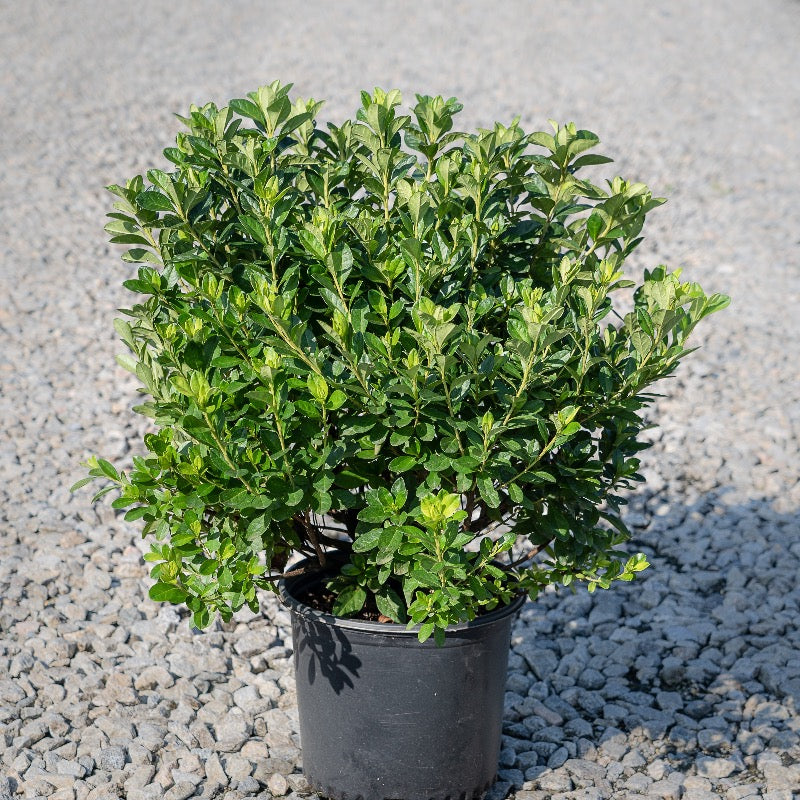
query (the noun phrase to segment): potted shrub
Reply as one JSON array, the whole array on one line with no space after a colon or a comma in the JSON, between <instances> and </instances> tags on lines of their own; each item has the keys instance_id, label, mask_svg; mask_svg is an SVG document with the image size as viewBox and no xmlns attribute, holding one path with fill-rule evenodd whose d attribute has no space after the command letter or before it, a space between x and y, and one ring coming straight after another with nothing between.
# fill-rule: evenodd
<instances>
[{"instance_id":1,"label":"potted shrub","mask_svg":"<svg viewBox=\"0 0 800 800\"><path fill-rule=\"evenodd\" d=\"M640 480L637 458L653 383L674 372L696 323L728 302L658 265L637 283L625 276L624 261L639 243L646 214L661 203L644 185L615 178L603 189L585 178L585 168L611 160L591 152L599 138L570 124L526 135L516 120L470 134L453 130L457 100L417 95L411 115L400 114L398 91L363 93L355 119L316 127L320 102L289 99L289 87L275 82L223 107L192 107L176 145L163 151L171 166L108 188L118 197L106 229L139 271L124 284L138 299L115 325L129 352L118 360L138 377L147 400L135 409L154 420L141 456L125 474L103 459L89 459L89 479L106 478L128 520L141 519L151 540L152 599L186 604L198 629L247 605L256 611L259 589L278 590L292 611L305 772L314 788L332 797L415 798L480 795L495 777L511 617L522 601L552 584L587 583L590 590L633 578L648 562L619 548L630 536L620 516L623 490Z\"/></svg>"}]
</instances>

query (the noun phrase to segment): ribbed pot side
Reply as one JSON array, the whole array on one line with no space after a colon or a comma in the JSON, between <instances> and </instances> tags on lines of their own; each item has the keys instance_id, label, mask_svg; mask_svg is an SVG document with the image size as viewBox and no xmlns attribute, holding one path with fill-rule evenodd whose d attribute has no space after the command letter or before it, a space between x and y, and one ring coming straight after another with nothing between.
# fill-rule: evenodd
<instances>
[{"instance_id":1,"label":"ribbed pot side","mask_svg":"<svg viewBox=\"0 0 800 800\"><path fill-rule=\"evenodd\" d=\"M297 690L304 773L314 791L336 800L438 800L481 797L495 780L500 749L504 693L512 619L524 601L524 597L477 620L448 629L444 645L438 648L432 639L420 644L414 631L406 631L405 626L340 619L309 608L296 600L320 576L311 574L286 580L281 588L282 599L291 611Z\"/></svg>"}]
</instances>

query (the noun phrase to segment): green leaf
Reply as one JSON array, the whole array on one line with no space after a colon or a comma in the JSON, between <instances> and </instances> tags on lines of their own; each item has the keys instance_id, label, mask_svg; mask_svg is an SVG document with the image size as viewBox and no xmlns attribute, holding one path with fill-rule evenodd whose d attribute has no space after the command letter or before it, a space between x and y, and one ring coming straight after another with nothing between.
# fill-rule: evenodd
<instances>
[{"instance_id":1,"label":"green leaf","mask_svg":"<svg viewBox=\"0 0 800 800\"><path fill-rule=\"evenodd\" d=\"M314 494L314 500L313 509L316 514L323 515L327 514L330 509L331 509L333 502L331 494L326 491L316 491Z\"/></svg>"},{"instance_id":2,"label":"green leaf","mask_svg":"<svg viewBox=\"0 0 800 800\"><path fill-rule=\"evenodd\" d=\"M326 287L321 287L319 291L321 295L332 309L347 317L349 316L347 308L338 295Z\"/></svg>"},{"instance_id":3,"label":"green leaf","mask_svg":"<svg viewBox=\"0 0 800 800\"><path fill-rule=\"evenodd\" d=\"M490 508L497 508L500 504L500 497L498 491L494 486L493 481L489 476L480 476L477 480L477 486L481 497Z\"/></svg>"},{"instance_id":4,"label":"green leaf","mask_svg":"<svg viewBox=\"0 0 800 800\"><path fill-rule=\"evenodd\" d=\"M363 334L365 342L367 343L370 348L384 358L389 358L389 353L383 341L369 331L368 331Z\"/></svg>"},{"instance_id":5,"label":"green leaf","mask_svg":"<svg viewBox=\"0 0 800 800\"><path fill-rule=\"evenodd\" d=\"M461 508L461 496L453 493L440 492L437 498L440 504L442 515L444 519L449 519L459 512Z\"/></svg>"},{"instance_id":6,"label":"green leaf","mask_svg":"<svg viewBox=\"0 0 800 800\"><path fill-rule=\"evenodd\" d=\"M421 586L429 588L440 588L440 583L437 577L421 569L412 569L410 572L410 576Z\"/></svg>"},{"instance_id":7,"label":"green leaf","mask_svg":"<svg viewBox=\"0 0 800 800\"><path fill-rule=\"evenodd\" d=\"M97 463L104 476L114 481L119 481L119 475L115 467L106 460L102 459L97 459Z\"/></svg>"},{"instance_id":8,"label":"green leaf","mask_svg":"<svg viewBox=\"0 0 800 800\"><path fill-rule=\"evenodd\" d=\"M652 345L652 339L643 331L639 329L636 329L631 332L631 340L638 355L641 357L645 356L649 351Z\"/></svg>"},{"instance_id":9,"label":"green leaf","mask_svg":"<svg viewBox=\"0 0 800 800\"><path fill-rule=\"evenodd\" d=\"M321 403L324 403L328 396L329 389L326 381L322 376L315 373L310 373L307 379L307 385L313 397Z\"/></svg>"},{"instance_id":10,"label":"green leaf","mask_svg":"<svg viewBox=\"0 0 800 800\"><path fill-rule=\"evenodd\" d=\"M148 190L137 195L136 200L137 205L145 210L154 211L173 211L174 207L168 197L155 190Z\"/></svg>"},{"instance_id":11,"label":"green leaf","mask_svg":"<svg viewBox=\"0 0 800 800\"><path fill-rule=\"evenodd\" d=\"M391 488L391 492L395 500L395 506L398 508L402 508L405 504L408 497L408 493L404 479L400 478L397 478Z\"/></svg>"},{"instance_id":12,"label":"green leaf","mask_svg":"<svg viewBox=\"0 0 800 800\"><path fill-rule=\"evenodd\" d=\"M220 355L211 360L211 366L225 369L241 365L243 360L239 357Z\"/></svg>"},{"instance_id":13,"label":"green leaf","mask_svg":"<svg viewBox=\"0 0 800 800\"><path fill-rule=\"evenodd\" d=\"M268 240L264 227L261 222L254 217L246 215L242 215L239 219L240 225L244 231L250 235L254 239L261 244L266 245Z\"/></svg>"},{"instance_id":14,"label":"green leaf","mask_svg":"<svg viewBox=\"0 0 800 800\"><path fill-rule=\"evenodd\" d=\"M603 229L604 225L602 218L597 214L591 214L586 223L586 227L589 234L594 241L597 240L601 230Z\"/></svg>"},{"instance_id":15,"label":"green leaf","mask_svg":"<svg viewBox=\"0 0 800 800\"><path fill-rule=\"evenodd\" d=\"M509 335L514 339L525 342L530 342L531 340L528 331L527 325L521 320L515 317L511 317L508 321L507 326Z\"/></svg>"},{"instance_id":16,"label":"green leaf","mask_svg":"<svg viewBox=\"0 0 800 800\"><path fill-rule=\"evenodd\" d=\"M381 507L371 505L358 511L358 519L363 522L372 523L383 523L388 517L387 511Z\"/></svg>"},{"instance_id":17,"label":"green leaf","mask_svg":"<svg viewBox=\"0 0 800 800\"><path fill-rule=\"evenodd\" d=\"M731 301L730 297L723 294L715 293L707 299L703 312L703 316L722 310L729 306Z\"/></svg>"},{"instance_id":18,"label":"green leaf","mask_svg":"<svg viewBox=\"0 0 800 800\"><path fill-rule=\"evenodd\" d=\"M327 402L327 408L334 411L337 410L343 406L347 399L346 393L336 388L331 394Z\"/></svg>"},{"instance_id":19,"label":"green leaf","mask_svg":"<svg viewBox=\"0 0 800 800\"><path fill-rule=\"evenodd\" d=\"M116 354L115 359L122 368L136 375L137 362L134 358L127 354Z\"/></svg>"},{"instance_id":20,"label":"green leaf","mask_svg":"<svg viewBox=\"0 0 800 800\"><path fill-rule=\"evenodd\" d=\"M384 530L383 528L374 528L356 536L353 545L353 552L366 552L379 546L380 540Z\"/></svg>"},{"instance_id":21,"label":"green leaf","mask_svg":"<svg viewBox=\"0 0 800 800\"><path fill-rule=\"evenodd\" d=\"M317 234L304 228L297 233L301 243L308 253L320 261L324 261L327 254L324 244Z\"/></svg>"},{"instance_id":22,"label":"green leaf","mask_svg":"<svg viewBox=\"0 0 800 800\"><path fill-rule=\"evenodd\" d=\"M403 601L393 589L389 588L375 594L376 604L380 613L389 618L396 623L406 623L406 616Z\"/></svg>"},{"instance_id":23,"label":"green leaf","mask_svg":"<svg viewBox=\"0 0 800 800\"><path fill-rule=\"evenodd\" d=\"M151 599L157 602L168 602L174 604L178 604L184 602L188 595L186 591L176 586L169 584L157 582L149 589L148 595Z\"/></svg>"},{"instance_id":24,"label":"green leaf","mask_svg":"<svg viewBox=\"0 0 800 800\"><path fill-rule=\"evenodd\" d=\"M565 440L565 439L570 437L576 433L581 429L581 424L576 421L571 422L562 429L558 437Z\"/></svg>"},{"instance_id":25,"label":"green leaf","mask_svg":"<svg viewBox=\"0 0 800 800\"><path fill-rule=\"evenodd\" d=\"M597 154L587 154L581 156L571 163L571 167L573 171L582 167L592 165L597 165L614 162L611 158Z\"/></svg>"},{"instance_id":26,"label":"green leaf","mask_svg":"<svg viewBox=\"0 0 800 800\"><path fill-rule=\"evenodd\" d=\"M398 456L390 461L388 467L391 472L396 474L405 472L413 468L417 465L417 459L412 456Z\"/></svg>"},{"instance_id":27,"label":"green leaf","mask_svg":"<svg viewBox=\"0 0 800 800\"><path fill-rule=\"evenodd\" d=\"M451 400L455 402L463 399L468 393L472 382L470 376L465 376L456 380L451 387Z\"/></svg>"},{"instance_id":28,"label":"green leaf","mask_svg":"<svg viewBox=\"0 0 800 800\"><path fill-rule=\"evenodd\" d=\"M285 121L281 129L281 136L287 136L311 118L311 113L304 112L291 117Z\"/></svg>"},{"instance_id":29,"label":"green leaf","mask_svg":"<svg viewBox=\"0 0 800 800\"><path fill-rule=\"evenodd\" d=\"M382 551L389 553L394 553L400 547L403 542L403 529L397 526L390 526L383 529L379 541L379 546Z\"/></svg>"},{"instance_id":30,"label":"green leaf","mask_svg":"<svg viewBox=\"0 0 800 800\"><path fill-rule=\"evenodd\" d=\"M418 634L418 640L422 643L429 639L433 632L435 627L433 623L428 622L421 625Z\"/></svg>"},{"instance_id":31,"label":"green leaf","mask_svg":"<svg viewBox=\"0 0 800 800\"><path fill-rule=\"evenodd\" d=\"M285 496L285 504L290 507L295 507L299 505L302 501L304 496L304 491L301 489L297 489L290 492Z\"/></svg>"},{"instance_id":32,"label":"green leaf","mask_svg":"<svg viewBox=\"0 0 800 800\"><path fill-rule=\"evenodd\" d=\"M193 613L192 619L195 627L199 629L203 629L209 626L211 619L209 609L204 607Z\"/></svg>"},{"instance_id":33,"label":"green leaf","mask_svg":"<svg viewBox=\"0 0 800 800\"><path fill-rule=\"evenodd\" d=\"M230 107L235 113L253 120L263 125L264 123L264 117L257 105L251 101L246 99L234 99L230 101Z\"/></svg>"},{"instance_id":34,"label":"green leaf","mask_svg":"<svg viewBox=\"0 0 800 800\"><path fill-rule=\"evenodd\" d=\"M95 479L94 476L90 476L81 479L76 482L70 487L69 491L73 492L79 489L93 481Z\"/></svg>"},{"instance_id":35,"label":"green leaf","mask_svg":"<svg viewBox=\"0 0 800 800\"><path fill-rule=\"evenodd\" d=\"M430 453L424 465L426 470L430 472L441 472L450 469L452 465L452 460L443 453Z\"/></svg>"},{"instance_id":36,"label":"green leaf","mask_svg":"<svg viewBox=\"0 0 800 800\"><path fill-rule=\"evenodd\" d=\"M362 609L366 601L367 595L366 591L360 586L352 586L343 590L336 599L333 609L333 615L341 617L347 617L357 613Z\"/></svg>"},{"instance_id":37,"label":"green leaf","mask_svg":"<svg viewBox=\"0 0 800 800\"><path fill-rule=\"evenodd\" d=\"M344 283L351 271L353 266L353 259L352 252L346 244L329 255L329 267L337 277L340 283Z\"/></svg>"},{"instance_id":38,"label":"green leaf","mask_svg":"<svg viewBox=\"0 0 800 800\"><path fill-rule=\"evenodd\" d=\"M535 132L529 135L529 139L532 144L539 145L553 152L555 149L555 141L552 135L550 135L544 132Z\"/></svg>"},{"instance_id":39,"label":"green leaf","mask_svg":"<svg viewBox=\"0 0 800 800\"><path fill-rule=\"evenodd\" d=\"M188 397L192 397L193 393L188 381L183 375L173 375L171 378L172 385L182 394Z\"/></svg>"}]
</instances>

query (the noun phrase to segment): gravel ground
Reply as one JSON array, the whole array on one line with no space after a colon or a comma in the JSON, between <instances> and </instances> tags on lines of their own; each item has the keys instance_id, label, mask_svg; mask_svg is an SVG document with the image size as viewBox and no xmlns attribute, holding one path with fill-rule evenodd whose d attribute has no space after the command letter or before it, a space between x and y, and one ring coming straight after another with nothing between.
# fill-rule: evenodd
<instances>
[{"instance_id":1,"label":"gravel ground","mask_svg":"<svg viewBox=\"0 0 800 800\"><path fill-rule=\"evenodd\" d=\"M90 508L85 491L71 498L66 488L82 474L78 462L94 451L119 462L138 449L143 423L129 411L136 395L130 377L115 366L114 308L125 305L124 267L106 243L102 227L110 200L101 187L151 165L178 130L171 113L211 98L224 102L276 77L294 81L301 94L330 98L326 111L333 119L356 108L359 88L375 85L456 96L467 104L461 124L472 127L519 114L528 130L553 117L597 130L622 174L647 182L672 200L655 218L637 263L685 265L685 275L733 296L733 306L699 331L701 351L688 359L656 408L661 427L644 462L650 483L631 503L629 520L655 566L635 584L595 595L552 592L525 608L513 635L501 773L490 800L677 798L800 798L800 589L797 584L800 408L796 344L800 336L797 208L800 204L800 2L657 3L374 3L116 2L3 3L0 9L2 132L0 136L0 721L0 800L15 798L236 798L304 795L286 613L270 598L257 618L249 614L207 633L193 634L176 610L149 602L139 535L106 505Z\"/></svg>"}]
</instances>

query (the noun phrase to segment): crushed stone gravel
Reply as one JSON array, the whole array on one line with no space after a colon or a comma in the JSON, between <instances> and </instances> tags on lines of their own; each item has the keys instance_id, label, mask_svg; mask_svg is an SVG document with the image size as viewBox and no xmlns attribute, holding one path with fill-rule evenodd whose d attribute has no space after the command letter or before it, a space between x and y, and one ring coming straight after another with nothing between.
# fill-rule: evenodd
<instances>
[{"instance_id":1,"label":"crushed stone gravel","mask_svg":"<svg viewBox=\"0 0 800 800\"><path fill-rule=\"evenodd\" d=\"M144 422L129 411L137 399L132 378L115 365L114 310L129 301L120 283L128 274L101 229L111 201L102 188L155 164L178 129L171 112L183 113L191 102L226 101L274 78L295 81L298 93L329 99L324 112L332 120L355 109L359 89L375 85L457 96L466 104L460 123L468 128L520 114L527 129L570 119L599 133L620 174L646 182L671 201L655 213L635 266L684 265L686 277L733 296L733 306L698 330L699 351L688 358L655 406L654 446L642 458L648 485L632 497L626 518L654 567L633 584L598 593L549 592L524 608L513 634L499 779L489 800L794 798L800 786L800 587L797 580L800 492L799 233L800 4L794 0L700 4L685 0L636 6L617 0L600 4L480 3L307 2L278 8L247 0L235 4L105 0L63 5L34 0L0 7L0 95L4 112L0 151L0 640L0 797L66 800L305 797L287 614L274 600L204 633L192 632L182 611L151 603L139 532L107 506L67 492L91 452L124 464L139 448Z\"/></svg>"}]
</instances>

